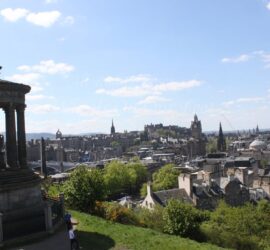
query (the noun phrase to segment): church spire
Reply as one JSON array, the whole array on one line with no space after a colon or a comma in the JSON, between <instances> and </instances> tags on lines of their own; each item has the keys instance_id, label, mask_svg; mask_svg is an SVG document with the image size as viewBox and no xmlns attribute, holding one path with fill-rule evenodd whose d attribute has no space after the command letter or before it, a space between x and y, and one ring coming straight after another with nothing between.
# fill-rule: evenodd
<instances>
[{"instance_id":1,"label":"church spire","mask_svg":"<svg viewBox=\"0 0 270 250\"><path fill-rule=\"evenodd\" d=\"M223 133L221 122L220 121L219 132L217 143L217 150L220 152L225 152L226 150L226 141L224 136Z\"/></svg>"},{"instance_id":2,"label":"church spire","mask_svg":"<svg viewBox=\"0 0 270 250\"><path fill-rule=\"evenodd\" d=\"M115 133L115 129L113 121L113 118L112 120L111 131L111 135L114 135Z\"/></svg>"}]
</instances>

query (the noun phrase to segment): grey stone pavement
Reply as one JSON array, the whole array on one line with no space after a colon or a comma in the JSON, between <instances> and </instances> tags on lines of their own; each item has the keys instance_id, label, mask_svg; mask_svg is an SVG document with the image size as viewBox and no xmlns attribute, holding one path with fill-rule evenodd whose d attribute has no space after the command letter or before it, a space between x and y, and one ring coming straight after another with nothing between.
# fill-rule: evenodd
<instances>
[{"instance_id":1,"label":"grey stone pavement","mask_svg":"<svg viewBox=\"0 0 270 250\"><path fill-rule=\"evenodd\" d=\"M70 242L68 238L68 234L66 229L64 228L52 235L44 238L36 242L31 244L13 248L8 248L6 249L13 250L70 250Z\"/></svg>"}]
</instances>

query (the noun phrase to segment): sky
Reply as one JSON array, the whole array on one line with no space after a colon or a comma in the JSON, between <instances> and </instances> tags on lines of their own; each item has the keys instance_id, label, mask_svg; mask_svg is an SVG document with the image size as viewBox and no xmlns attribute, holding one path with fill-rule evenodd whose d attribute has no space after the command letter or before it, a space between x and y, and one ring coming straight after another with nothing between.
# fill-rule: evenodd
<instances>
[{"instance_id":1,"label":"sky","mask_svg":"<svg viewBox=\"0 0 270 250\"><path fill-rule=\"evenodd\" d=\"M65 134L73 134L93 132L110 133L112 118L117 132L139 130L143 130L145 124L156 123L189 127L195 113L201 121L204 131L218 130L220 121L224 130L238 130L255 128L258 124L261 129L270 128L270 34L269 30L270 18L270 1L258 0L122 0L0 0L0 63L3 67L0 78L29 85L33 88L26 98L26 132L55 132L59 129ZM5 131L4 114L0 113L0 131Z\"/></svg>"}]
</instances>

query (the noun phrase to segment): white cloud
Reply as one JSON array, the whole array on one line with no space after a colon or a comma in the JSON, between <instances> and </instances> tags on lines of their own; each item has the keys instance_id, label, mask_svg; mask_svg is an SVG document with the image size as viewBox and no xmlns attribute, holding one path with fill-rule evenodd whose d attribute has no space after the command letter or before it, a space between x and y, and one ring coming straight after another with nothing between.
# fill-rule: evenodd
<instances>
[{"instance_id":1,"label":"white cloud","mask_svg":"<svg viewBox=\"0 0 270 250\"><path fill-rule=\"evenodd\" d=\"M157 96L147 96L146 98L140 101L139 100L139 104L152 104L156 103L167 102L171 100L163 97Z\"/></svg>"},{"instance_id":2,"label":"white cloud","mask_svg":"<svg viewBox=\"0 0 270 250\"><path fill-rule=\"evenodd\" d=\"M227 57L222 59L221 62L224 63L237 63L246 62L250 60L251 58L251 56L247 54L243 54L237 57Z\"/></svg>"},{"instance_id":3,"label":"white cloud","mask_svg":"<svg viewBox=\"0 0 270 250\"><path fill-rule=\"evenodd\" d=\"M269 1L266 5L266 7L269 11L270 9L270 3Z\"/></svg>"},{"instance_id":4,"label":"white cloud","mask_svg":"<svg viewBox=\"0 0 270 250\"><path fill-rule=\"evenodd\" d=\"M73 16L66 16L63 21L62 24L69 25L70 25L74 24L75 20Z\"/></svg>"},{"instance_id":5,"label":"white cloud","mask_svg":"<svg viewBox=\"0 0 270 250\"><path fill-rule=\"evenodd\" d=\"M26 99L32 101L30 100L35 100L50 99L54 99L54 97L52 96L47 96L42 94L34 95L33 95L29 94L31 95L26 95Z\"/></svg>"},{"instance_id":6,"label":"white cloud","mask_svg":"<svg viewBox=\"0 0 270 250\"><path fill-rule=\"evenodd\" d=\"M58 111L61 109L57 106L56 106L49 104L45 104L41 105L33 105L29 106L28 110L33 113L42 114L54 112Z\"/></svg>"},{"instance_id":7,"label":"white cloud","mask_svg":"<svg viewBox=\"0 0 270 250\"><path fill-rule=\"evenodd\" d=\"M180 91L186 89L197 87L201 85L202 83L201 81L195 80L188 80L190 81L176 82L171 82L155 85L153 87L154 90L157 91Z\"/></svg>"},{"instance_id":8,"label":"white cloud","mask_svg":"<svg viewBox=\"0 0 270 250\"><path fill-rule=\"evenodd\" d=\"M84 116L102 117L113 117L118 116L118 111L115 109L98 109L94 107L92 107L88 105L80 105L78 106L73 107L69 109L68 110L68 111Z\"/></svg>"},{"instance_id":9,"label":"white cloud","mask_svg":"<svg viewBox=\"0 0 270 250\"><path fill-rule=\"evenodd\" d=\"M222 63L237 63L246 62L252 59L257 59L261 60L264 64L265 66L263 67L268 68L270 68L270 54L263 50L258 50L245 54L241 55L237 57L230 57L232 58L227 57L222 59Z\"/></svg>"},{"instance_id":10,"label":"white cloud","mask_svg":"<svg viewBox=\"0 0 270 250\"><path fill-rule=\"evenodd\" d=\"M57 3L59 1L57 0L45 0L45 3L48 4Z\"/></svg>"},{"instance_id":11,"label":"white cloud","mask_svg":"<svg viewBox=\"0 0 270 250\"><path fill-rule=\"evenodd\" d=\"M149 75L145 75L141 74L140 75L136 75L127 77L125 78L109 76L104 79L104 82L111 83L119 83L123 84L128 83L136 83L140 82L141 83L145 83L153 80Z\"/></svg>"},{"instance_id":12,"label":"white cloud","mask_svg":"<svg viewBox=\"0 0 270 250\"><path fill-rule=\"evenodd\" d=\"M96 90L96 93L99 94L104 94L112 96L127 97L137 97L151 94L154 91L151 91L151 87L148 85L142 85L144 86L127 87L123 87L109 90L107 89L100 89ZM156 93L154 94L158 94L160 93Z\"/></svg>"},{"instance_id":13,"label":"white cloud","mask_svg":"<svg viewBox=\"0 0 270 250\"><path fill-rule=\"evenodd\" d=\"M56 10L41 12L37 12L37 13L29 11L29 10L21 8L14 9L10 8L5 8L7 9L3 9L0 11L0 15L4 17L5 20L11 22L15 22L22 18L26 20L26 21L35 25L47 28L51 26L57 22L62 14L58 11ZM68 16L64 18L64 22L69 23L74 23L74 19L72 16Z\"/></svg>"},{"instance_id":14,"label":"white cloud","mask_svg":"<svg viewBox=\"0 0 270 250\"><path fill-rule=\"evenodd\" d=\"M43 89L40 84L39 81L41 77L41 75L37 73L27 73L25 74L15 74L11 76L6 77L7 80L12 81L17 83L21 83L26 84L31 86L31 92L38 92L43 90Z\"/></svg>"},{"instance_id":15,"label":"white cloud","mask_svg":"<svg viewBox=\"0 0 270 250\"><path fill-rule=\"evenodd\" d=\"M51 26L60 18L61 14L59 11L47 11L49 12L45 12L31 13L26 16L26 20L31 23L35 25L40 26L47 28Z\"/></svg>"},{"instance_id":16,"label":"white cloud","mask_svg":"<svg viewBox=\"0 0 270 250\"><path fill-rule=\"evenodd\" d=\"M136 86L128 87L127 86L113 89L97 89L96 92L98 94L104 94L112 96L129 97L136 97L148 95L158 95L162 93L162 92L175 91L182 91L182 90L196 87L200 86L203 82L196 80L191 80L189 81L176 82L172 82L157 84L150 84L144 83L140 85Z\"/></svg>"},{"instance_id":17,"label":"white cloud","mask_svg":"<svg viewBox=\"0 0 270 250\"><path fill-rule=\"evenodd\" d=\"M54 60L43 60L45 61L41 61L39 64L30 66L28 65L22 65L17 68L18 70L22 71L43 73L44 74L52 74L50 75L61 73L66 73L70 72L74 70L74 66L64 63L55 63Z\"/></svg>"},{"instance_id":18,"label":"white cloud","mask_svg":"<svg viewBox=\"0 0 270 250\"><path fill-rule=\"evenodd\" d=\"M223 103L225 106L228 106L241 103L255 103L260 102L266 99L262 97L250 97L248 98L239 98L235 100L228 101Z\"/></svg>"},{"instance_id":19,"label":"white cloud","mask_svg":"<svg viewBox=\"0 0 270 250\"><path fill-rule=\"evenodd\" d=\"M6 9L2 9L0 12L0 16L1 14L5 19L7 21L11 22L15 22L22 18L26 17L26 15L30 12L26 9L20 8L15 9L7 8Z\"/></svg>"}]
</instances>

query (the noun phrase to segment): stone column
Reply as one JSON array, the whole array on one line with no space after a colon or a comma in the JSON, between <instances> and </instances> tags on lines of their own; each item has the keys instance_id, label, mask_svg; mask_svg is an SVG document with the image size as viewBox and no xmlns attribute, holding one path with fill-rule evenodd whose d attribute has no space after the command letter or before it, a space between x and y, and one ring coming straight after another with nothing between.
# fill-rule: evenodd
<instances>
[{"instance_id":1,"label":"stone column","mask_svg":"<svg viewBox=\"0 0 270 250\"><path fill-rule=\"evenodd\" d=\"M52 203L49 201L48 200L45 204L44 212L45 214L45 220L46 230L48 233L52 233L53 231L52 215Z\"/></svg>"},{"instance_id":2,"label":"stone column","mask_svg":"<svg viewBox=\"0 0 270 250\"><path fill-rule=\"evenodd\" d=\"M4 246L3 245L3 220L2 219L3 215L4 214L0 213L0 247Z\"/></svg>"},{"instance_id":3,"label":"stone column","mask_svg":"<svg viewBox=\"0 0 270 250\"><path fill-rule=\"evenodd\" d=\"M40 143L40 147L41 163L41 173L43 174L44 178L47 178L47 173L48 175L47 171L46 160L45 143L45 141L43 137L42 136Z\"/></svg>"},{"instance_id":4,"label":"stone column","mask_svg":"<svg viewBox=\"0 0 270 250\"><path fill-rule=\"evenodd\" d=\"M25 108L25 105L20 105L16 107L17 115L17 128L18 146L18 158L20 167L25 169L26 167L27 169L27 162L26 143L25 124L25 116L24 112Z\"/></svg>"},{"instance_id":5,"label":"stone column","mask_svg":"<svg viewBox=\"0 0 270 250\"><path fill-rule=\"evenodd\" d=\"M10 168L17 168L18 166L18 158L16 140L16 135L15 116L15 111L14 107L12 103L11 103L7 106L6 106L4 110L5 110L6 126L6 145L7 163Z\"/></svg>"}]
</instances>

